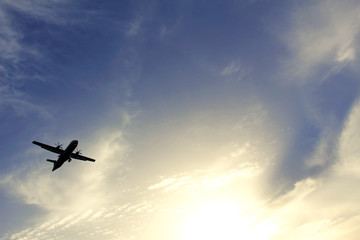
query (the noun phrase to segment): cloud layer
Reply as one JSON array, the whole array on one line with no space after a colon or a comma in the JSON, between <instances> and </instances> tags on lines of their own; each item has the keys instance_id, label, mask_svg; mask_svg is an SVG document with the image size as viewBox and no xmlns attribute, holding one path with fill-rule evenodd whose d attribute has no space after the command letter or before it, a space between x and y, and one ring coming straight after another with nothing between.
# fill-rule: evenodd
<instances>
[{"instance_id":1,"label":"cloud layer","mask_svg":"<svg viewBox=\"0 0 360 240\"><path fill-rule=\"evenodd\" d=\"M359 183L358 144L360 119L359 82L352 64L358 61L359 7L356 1L321 0L281 5L286 11L276 18L271 16L277 12L264 1L242 3L205 6L190 3L178 5L179 10L163 3L149 4L147 8L123 5L131 10L122 24L110 26L119 29L112 36L106 31L90 32L89 23L71 17L74 10L68 9L72 2L54 1L47 2L3 1L0 5L0 48L1 104L11 105L17 116L37 114L47 121L58 121L62 123L58 134L47 128L42 139L63 138L65 143L78 137L84 154L98 159L94 164L73 161L54 172L41 159L47 159L50 153L30 149L15 156L29 161L14 164L0 176L1 190L12 196L22 204L39 207L45 211L20 231L6 233L1 239L190 239L196 236L210 236L212 229L199 225L205 232L184 233L184 229L196 224L191 220L218 214L215 208L211 215L200 214L208 206L225 210L234 206L237 216L215 217L211 224L232 226L234 219L238 219L247 230L234 232L250 239L274 240L289 239L355 239L359 236L360 210L358 206L360 195L354 190ZM81 35L69 30L62 36L76 46L70 51L62 44L59 52L71 54L67 61L83 71L70 72L81 80L75 82L66 78L54 78L54 85L63 87L58 89L50 84L31 86L27 91L33 97L28 97L20 86L26 86L18 79L42 79L47 74L24 74L22 61L42 63L41 58L52 60L49 56L41 55L39 45L24 41L24 37L31 28L12 22L11 13L16 13L42 24L65 28L79 20ZM57 100L49 101L51 113L28 100L37 95L58 96ZM262 31L272 25L280 24L279 19L286 23L283 30L275 40ZM275 48L288 50L277 54L271 51ZM73 41L79 35L90 40ZM254 20L253 12L265 17ZM251 22L254 26L241 25L245 20ZM107 42L106 48L103 41L112 37L116 40ZM114 12L103 10L113 19ZM211 31L203 27L212 25ZM101 82L93 79L102 76ZM95 38L103 33L105 37Z\"/></svg>"},{"instance_id":2,"label":"cloud layer","mask_svg":"<svg viewBox=\"0 0 360 240\"><path fill-rule=\"evenodd\" d=\"M293 29L285 39L294 58L290 63L290 70L297 81L309 81L315 74L320 73L317 81L322 81L330 75L337 73L347 64L355 60L358 51L356 45L357 40L360 29L359 22L359 7L356 1L344 1L340 2L331 0L319 1L299 3L300 7L291 13L291 22Z\"/></svg>"}]
</instances>

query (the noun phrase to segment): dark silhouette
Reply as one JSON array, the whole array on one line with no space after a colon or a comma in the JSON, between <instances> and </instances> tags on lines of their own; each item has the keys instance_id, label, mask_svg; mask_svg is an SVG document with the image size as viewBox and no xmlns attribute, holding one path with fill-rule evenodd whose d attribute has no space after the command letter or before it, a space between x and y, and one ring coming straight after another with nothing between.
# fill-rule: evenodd
<instances>
[{"instance_id":1,"label":"dark silhouette","mask_svg":"<svg viewBox=\"0 0 360 240\"><path fill-rule=\"evenodd\" d=\"M31 142L34 144L40 146L40 147L52 152L59 154L58 159L59 160L55 160L47 159L47 161L52 162L54 165L52 171L53 171L61 167L64 163L64 162L69 161L69 162L73 159L71 158L78 160L95 162L95 160L91 158L90 158L80 155L81 154L80 150L77 150L74 154L73 152L76 148L78 144L78 140L73 140L67 147L64 151L62 148L62 145L58 143L56 147L51 146L35 141Z\"/></svg>"}]
</instances>

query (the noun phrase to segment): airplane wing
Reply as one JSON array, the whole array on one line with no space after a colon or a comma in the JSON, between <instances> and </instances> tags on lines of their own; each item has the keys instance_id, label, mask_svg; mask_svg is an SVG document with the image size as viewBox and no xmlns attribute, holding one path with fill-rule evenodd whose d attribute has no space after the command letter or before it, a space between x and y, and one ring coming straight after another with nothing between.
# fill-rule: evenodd
<instances>
[{"instance_id":1,"label":"airplane wing","mask_svg":"<svg viewBox=\"0 0 360 240\"><path fill-rule=\"evenodd\" d=\"M87 161L95 162L95 160L91 158L78 154L74 153L72 153L71 156L71 158L78 160Z\"/></svg>"},{"instance_id":2,"label":"airplane wing","mask_svg":"<svg viewBox=\"0 0 360 240\"><path fill-rule=\"evenodd\" d=\"M31 142L36 145L40 146L40 147L52 152L59 154L61 154L65 151L63 150L58 147L48 146L50 145L45 144L35 141Z\"/></svg>"}]
</instances>

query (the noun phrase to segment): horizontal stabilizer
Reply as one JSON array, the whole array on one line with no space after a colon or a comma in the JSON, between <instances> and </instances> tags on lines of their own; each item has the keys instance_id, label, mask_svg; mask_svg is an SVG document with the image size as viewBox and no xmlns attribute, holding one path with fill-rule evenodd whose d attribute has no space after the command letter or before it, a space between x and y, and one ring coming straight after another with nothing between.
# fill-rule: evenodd
<instances>
[{"instance_id":1,"label":"horizontal stabilizer","mask_svg":"<svg viewBox=\"0 0 360 240\"><path fill-rule=\"evenodd\" d=\"M55 160L48 159L45 161L48 161L54 163L57 161Z\"/></svg>"}]
</instances>

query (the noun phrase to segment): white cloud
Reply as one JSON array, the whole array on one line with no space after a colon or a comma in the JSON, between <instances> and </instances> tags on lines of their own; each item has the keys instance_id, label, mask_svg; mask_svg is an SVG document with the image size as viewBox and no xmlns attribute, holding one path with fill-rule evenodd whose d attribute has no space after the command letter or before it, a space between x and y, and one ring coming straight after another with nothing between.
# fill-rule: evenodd
<instances>
[{"instance_id":1,"label":"white cloud","mask_svg":"<svg viewBox=\"0 0 360 240\"><path fill-rule=\"evenodd\" d=\"M356 176L360 171L360 161L359 163L360 155L360 150L359 146L360 138L360 101L358 100L353 106L352 110L348 118L345 122L344 126L344 130L340 136L339 151L339 157L341 161L339 166L342 172L351 175L355 174Z\"/></svg>"},{"instance_id":2,"label":"white cloud","mask_svg":"<svg viewBox=\"0 0 360 240\"><path fill-rule=\"evenodd\" d=\"M337 152L336 150L336 146L337 140L339 136L339 131L335 124L328 124L322 128L322 132L321 135L318 140L315 147L315 151L313 152L312 156L307 159L306 158L306 163L307 167L311 168L314 167L321 167L325 169L326 169L327 166L331 164L335 161Z\"/></svg>"},{"instance_id":3,"label":"white cloud","mask_svg":"<svg viewBox=\"0 0 360 240\"><path fill-rule=\"evenodd\" d=\"M107 191L111 192L111 186L108 185L108 176L116 169L121 169L124 160L124 156L129 150L120 130L104 130L93 136L97 141L92 150L86 151L86 155L93 157L97 160L94 164L75 160L70 163L66 163L62 168L52 173L51 168L45 161L39 161L31 163L27 162L12 172L2 176L0 183L5 188L27 204L33 204L50 211L77 211L101 204L107 199ZM86 141L79 143L83 146L87 145ZM127 170L123 169L120 173L124 173Z\"/></svg>"},{"instance_id":4,"label":"white cloud","mask_svg":"<svg viewBox=\"0 0 360 240\"><path fill-rule=\"evenodd\" d=\"M13 18L10 13L9 9L17 11L24 15L28 15L34 19L38 19L44 22L49 22L58 25L64 24L69 22L69 20L66 16L65 5L71 2L69 1L62 1L54 0L45 2L37 0L32 2L20 0L18 1L11 1L5 0L0 3L0 28L1 32L0 37L0 51L2 60L6 62L1 64L1 69L6 69L10 66L16 69L17 64L23 59L23 55L26 54L36 58L41 57L41 53L35 48L28 45L24 46L21 42L24 34L21 29L17 28ZM4 73L5 77L10 76L9 69Z\"/></svg>"},{"instance_id":5,"label":"white cloud","mask_svg":"<svg viewBox=\"0 0 360 240\"><path fill-rule=\"evenodd\" d=\"M320 69L325 67L326 71L321 74L320 81L329 74L340 71L347 63L355 60L357 50L356 39L360 30L360 7L357 1L351 0L342 1L330 0L319 0L315 1L307 1L299 4L297 9L291 14L290 30L285 39L288 46L293 56L293 58L288 65L292 76L299 77L303 79L309 77Z\"/></svg>"},{"instance_id":6,"label":"white cloud","mask_svg":"<svg viewBox=\"0 0 360 240\"><path fill-rule=\"evenodd\" d=\"M28 16L46 23L50 23L58 25L68 23L69 19L64 15L68 12L64 6L71 1L62 1L54 0L45 2L37 0L31 2L22 0L16 1L11 1L5 0L0 2L0 75L1 79L0 84L0 99L1 97L0 107L11 106L13 110L20 114L34 110L33 112L38 113L43 117L48 118L50 114L24 99L20 89L23 85L24 81L28 81L30 79L39 81L44 81L45 78L36 73L38 65L33 62L39 63L44 56L42 52L34 45L26 44L23 37L26 33L20 26L12 11L16 11L24 16ZM31 68L31 75L24 73Z\"/></svg>"},{"instance_id":7,"label":"white cloud","mask_svg":"<svg viewBox=\"0 0 360 240\"><path fill-rule=\"evenodd\" d=\"M359 182L360 166L356 163L360 153L357 149L360 121L360 103L353 108L340 138L339 151L340 162L329 171L324 173L318 178L309 178L297 182L293 190L268 205L268 197L257 194L266 178L267 169L278 156L286 142L280 134L278 129L270 124L271 120L263 106L257 105L247 111L241 113L242 119L234 122L221 118L215 118L213 122L224 122L229 125L225 130L221 127L221 134L228 131L239 137L233 137L231 142L219 146L217 142L209 147L220 149L215 157L210 168L167 176L160 179L154 179L145 186L129 185L123 181L125 165L123 161L131 149L125 140L123 131L111 127L101 131L83 144L97 147L83 153L99 160L93 166L82 162L75 165L62 167L61 174L51 173L43 164L30 167L31 171L28 175L25 171L13 172L0 182L29 204L38 204L47 208L51 213L38 224L8 237L15 239L50 239L56 237L60 239L90 239L172 239L165 233L167 228L173 231L183 219L183 210L192 208L193 201L201 202L202 198L226 195L236 196L242 205L252 228L258 232L264 232L264 239L306 239L348 239L355 240L359 233L357 229L360 217L358 204L360 197L354 190ZM204 121L209 115L189 127L177 126L179 130L170 134L183 137L184 129L192 133L191 138L201 135L200 142L206 142L213 134L212 130L222 126ZM322 165L327 141L335 136L331 133L324 132L323 139L318 145L310 165ZM130 115L124 114L125 121L128 125L131 121ZM165 141L170 139L167 134ZM173 155L165 153L166 157ZM188 135L185 142L190 140ZM58 196L57 191L63 193ZM187 144L184 149L189 149Z\"/></svg>"},{"instance_id":8,"label":"white cloud","mask_svg":"<svg viewBox=\"0 0 360 240\"><path fill-rule=\"evenodd\" d=\"M42 239L49 239L54 235L59 234L59 239L66 239L67 233L77 234L78 230L83 228L83 223L92 224L100 219L113 219L117 217L109 214L114 212L113 203L120 198L123 191L128 188L124 182L123 177L129 169L121 167L124 163L124 158L129 150L128 145L125 141L121 130L117 130L111 129L103 129L94 135L89 142L96 141L92 146L96 146L90 150L86 151L86 155L93 157L98 161L91 163L79 161L74 161L67 163L60 169L51 173L51 167L44 161L36 162L31 164L28 162L9 173L1 176L0 181L1 187L5 189L17 198L27 204L35 205L46 210L48 214L41 218L39 224L18 233L11 235L11 239L33 238ZM97 236L107 235L111 235L111 231L98 231ZM83 146L90 145L86 140L79 143ZM84 240L90 235L87 233Z\"/></svg>"},{"instance_id":9,"label":"white cloud","mask_svg":"<svg viewBox=\"0 0 360 240\"><path fill-rule=\"evenodd\" d=\"M19 57L17 53L21 50L21 47L18 41L21 37L21 34L13 29L11 25L11 23L5 11L0 8L0 20L1 18L0 25L1 34L0 37L0 47L1 57L6 60L9 61L15 62L15 63L19 61ZM3 68L5 67L1 65L2 69Z\"/></svg>"},{"instance_id":10,"label":"white cloud","mask_svg":"<svg viewBox=\"0 0 360 240\"><path fill-rule=\"evenodd\" d=\"M71 0L50 0L45 2L40 0L35 0L31 2L24 0L13 1L9 0L5 0L0 4L8 8L11 8L24 14L27 14L35 18L41 19L42 21L51 22L57 24L61 24L68 23L70 19L66 19L63 14L69 11L68 4L72 4L74 2Z\"/></svg>"},{"instance_id":11,"label":"white cloud","mask_svg":"<svg viewBox=\"0 0 360 240\"><path fill-rule=\"evenodd\" d=\"M254 190L248 186L255 186L252 180L259 177L267 164L260 165L255 161L257 157L264 163L264 157L253 152L260 146L251 143L237 144L232 143L224 147L216 157L214 163L206 169L202 169L164 177L160 180L152 175L149 181L143 182L136 180L141 176L133 175L136 171L125 172L131 164L124 164L125 159L131 149L126 142L122 131L115 131L112 126L92 136L89 140L79 142L84 154L98 159L94 164L71 162L54 172L50 172L50 167L42 162L32 167L26 166L29 172L25 171L14 172L2 178L2 186L13 192L20 199L27 203L45 207L48 212L48 216L43 217L39 222L25 231L9 235L15 239L27 238L48 239L56 235L58 239L66 239L70 238L83 239L95 238L100 239L140 239L145 237L149 239L170 239L165 236L174 236L175 232L166 234L157 226L163 226L165 230L175 228L180 224L184 207L189 208L194 197L208 194L238 183L249 193ZM247 119L243 119L242 124L248 124L247 132L251 126L250 122L255 119L267 117L260 113L263 109L252 109L252 114ZM238 131L243 131L239 123L234 126ZM256 120L255 126L260 126L265 122ZM82 146L96 146L88 151ZM125 114L124 117L129 124L129 116ZM163 151L163 148L157 150Z\"/></svg>"},{"instance_id":12,"label":"white cloud","mask_svg":"<svg viewBox=\"0 0 360 240\"><path fill-rule=\"evenodd\" d=\"M22 97L16 98L6 98L8 97L3 98L0 96L1 103L0 107L6 107L10 107L18 116L25 117L33 113L35 113L45 120L50 121L54 119L53 115L44 109L29 102L19 99ZM1 108L0 108L0 112L1 112Z\"/></svg>"},{"instance_id":13,"label":"white cloud","mask_svg":"<svg viewBox=\"0 0 360 240\"><path fill-rule=\"evenodd\" d=\"M141 28L141 26L143 22L143 17L141 16L139 17L138 17L131 22L129 23L128 30L126 32L126 36L131 37L138 35L139 32Z\"/></svg>"},{"instance_id":14,"label":"white cloud","mask_svg":"<svg viewBox=\"0 0 360 240\"><path fill-rule=\"evenodd\" d=\"M231 75L239 71L240 70L240 66L233 61L232 61L230 65L227 66L223 69L222 74L223 75L228 76L226 75Z\"/></svg>"},{"instance_id":15,"label":"white cloud","mask_svg":"<svg viewBox=\"0 0 360 240\"><path fill-rule=\"evenodd\" d=\"M269 203L257 218L261 221L269 221L277 225L272 239L287 239L290 234L293 239L312 239L316 240L335 239L356 239L360 232L357 227L360 223L360 209L358 202L360 199L360 194L355 190L360 183L360 166L358 162L360 155L358 148L360 117L360 102L358 101L353 107L345 124L339 139L338 150L338 162L327 171L322 173L319 177L305 179L296 183L294 189L275 201ZM320 144L315 152L322 151L323 146ZM315 154L316 157L322 158L323 156Z\"/></svg>"},{"instance_id":16,"label":"white cloud","mask_svg":"<svg viewBox=\"0 0 360 240\"><path fill-rule=\"evenodd\" d=\"M165 26L162 26L160 32L160 38L163 39L172 31L170 30Z\"/></svg>"},{"instance_id":17,"label":"white cloud","mask_svg":"<svg viewBox=\"0 0 360 240\"><path fill-rule=\"evenodd\" d=\"M236 181L244 181L251 180L257 177L263 172L263 168L261 168L258 163L245 162L247 163L241 164L235 169L223 168L221 164L217 165L212 169L193 171L195 172L181 174L178 176L174 176L162 179L161 181L152 185L147 188L149 190L160 190L164 192L169 192L173 191L178 192L182 192L201 191L205 189L209 190L224 186Z\"/></svg>"},{"instance_id":18,"label":"white cloud","mask_svg":"<svg viewBox=\"0 0 360 240\"><path fill-rule=\"evenodd\" d=\"M221 76L222 76L229 80L234 81L240 81L242 80L250 73L250 69L247 68L240 64L239 61L230 61L232 62L221 71Z\"/></svg>"},{"instance_id":19,"label":"white cloud","mask_svg":"<svg viewBox=\"0 0 360 240\"><path fill-rule=\"evenodd\" d=\"M251 232L261 235L265 239L274 239L279 240L291 238L296 240L305 239L324 240L347 239L356 240L359 233L357 226L360 222L360 208L358 204L360 196L355 190L360 181L360 168L354 168L358 158L359 152L356 147L360 117L360 104L356 104L352 111L341 135L339 146L339 155L341 160L329 171L316 178L307 178L296 183L294 189L279 198L269 202L268 198L256 193L265 177L262 173L267 170L267 165L257 165L253 161L259 157L249 158L256 149L249 142L242 145L234 144L226 149L228 154L223 155L216 164L209 168L166 177L155 183L139 188L132 186L130 191L123 196L117 192L123 187L117 182L107 186L100 184L101 188L110 188L117 196L108 194L107 198L114 200L107 203L89 205L78 211L73 211L61 215L49 216L46 222L9 236L15 239L28 238L47 239L55 236L59 239L66 239L70 237L81 239L95 238L100 239L171 239L179 234L180 227L186 219L186 214L194 207L194 203L201 205L202 200L217 199L230 196L241 206L240 210L244 215ZM104 162L114 169L117 154L125 150L121 143L122 135L119 131L112 134L104 134L100 142L107 140L98 147L104 151L101 155L105 154ZM86 191L71 196L77 198L83 194L87 195L85 200L81 198L76 201L82 202L97 198L99 187L95 193ZM87 174L77 174L76 179L87 179L86 183L87 188L98 181L97 174L86 178ZM64 184L73 192L72 184L76 186L75 177L70 175ZM239 165L234 170L234 164L241 159L249 164ZM63 199L62 203L66 206L69 199ZM106 153L108 149L118 149L115 151ZM101 174L106 179L107 170ZM117 166L116 170L122 167Z\"/></svg>"}]
</instances>

